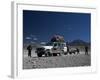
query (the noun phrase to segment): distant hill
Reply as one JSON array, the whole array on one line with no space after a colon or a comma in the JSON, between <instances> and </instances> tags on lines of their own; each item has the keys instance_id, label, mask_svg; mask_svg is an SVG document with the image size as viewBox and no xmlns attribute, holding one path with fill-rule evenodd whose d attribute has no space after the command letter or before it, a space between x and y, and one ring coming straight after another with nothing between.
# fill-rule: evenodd
<instances>
[{"instance_id":1,"label":"distant hill","mask_svg":"<svg viewBox=\"0 0 100 80\"><path fill-rule=\"evenodd\" d=\"M41 46L41 44L37 43L33 42L35 43L25 43L23 44L23 48L27 48L30 44L33 48L39 47L37 46Z\"/></svg>"},{"instance_id":2,"label":"distant hill","mask_svg":"<svg viewBox=\"0 0 100 80\"><path fill-rule=\"evenodd\" d=\"M88 42L86 42L82 40L74 40L71 42L67 43L67 45L74 46L89 46L91 44Z\"/></svg>"}]
</instances>

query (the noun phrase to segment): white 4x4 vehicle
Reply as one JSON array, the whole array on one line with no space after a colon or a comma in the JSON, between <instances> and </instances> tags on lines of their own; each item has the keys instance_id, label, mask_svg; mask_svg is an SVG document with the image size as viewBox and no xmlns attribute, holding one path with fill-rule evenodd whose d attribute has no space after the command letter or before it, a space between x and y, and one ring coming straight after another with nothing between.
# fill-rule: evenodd
<instances>
[{"instance_id":1,"label":"white 4x4 vehicle","mask_svg":"<svg viewBox=\"0 0 100 80\"><path fill-rule=\"evenodd\" d=\"M42 57L43 55L46 56L53 56L62 55L67 53L67 48L66 43L62 42L51 42L53 43L48 43L47 45L36 48L36 52L38 57Z\"/></svg>"}]
</instances>

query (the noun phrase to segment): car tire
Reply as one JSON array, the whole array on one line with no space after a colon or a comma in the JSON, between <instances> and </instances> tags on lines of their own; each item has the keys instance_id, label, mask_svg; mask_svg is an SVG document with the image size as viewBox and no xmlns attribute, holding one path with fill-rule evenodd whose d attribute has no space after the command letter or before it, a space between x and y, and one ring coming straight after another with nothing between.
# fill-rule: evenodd
<instances>
[{"instance_id":1,"label":"car tire","mask_svg":"<svg viewBox=\"0 0 100 80\"><path fill-rule=\"evenodd\" d=\"M42 53L38 53L37 55L38 57L42 57Z\"/></svg>"},{"instance_id":2,"label":"car tire","mask_svg":"<svg viewBox=\"0 0 100 80\"><path fill-rule=\"evenodd\" d=\"M55 53L53 53L53 56L57 56L57 54Z\"/></svg>"}]
</instances>

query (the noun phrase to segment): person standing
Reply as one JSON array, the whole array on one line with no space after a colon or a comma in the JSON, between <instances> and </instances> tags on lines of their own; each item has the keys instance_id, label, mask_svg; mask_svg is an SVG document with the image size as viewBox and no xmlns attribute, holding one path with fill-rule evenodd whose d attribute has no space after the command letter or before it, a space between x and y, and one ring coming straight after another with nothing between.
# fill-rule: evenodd
<instances>
[{"instance_id":1,"label":"person standing","mask_svg":"<svg viewBox=\"0 0 100 80\"><path fill-rule=\"evenodd\" d=\"M67 45L67 55L69 52L69 47Z\"/></svg>"},{"instance_id":2,"label":"person standing","mask_svg":"<svg viewBox=\"0 0 100 80\"><path fill-rule=\"evenodd\" d=\"M80 52L78 48L76 48L77 54L79 54L79 52Z\"/></svg>"},{"instance_id":3,"label":"person standing","mask_svg":"<svg viewBox=\"0 0 100 80\"><path fill-rule=\"evenodd\" d=\"M31 57L31 53L32 47L30 44L27 48L28 52L28 56Z\"/></svg>"},{"instance_id":4,"label":"person standing","mask_svg":"<svg viewBox=\"0 0 100 80\"><path fill-rule=\"evenodd\" d=\"M85 55L88 55L88 48L89 47L85 46Z\"/></svg>"}]
</instances>

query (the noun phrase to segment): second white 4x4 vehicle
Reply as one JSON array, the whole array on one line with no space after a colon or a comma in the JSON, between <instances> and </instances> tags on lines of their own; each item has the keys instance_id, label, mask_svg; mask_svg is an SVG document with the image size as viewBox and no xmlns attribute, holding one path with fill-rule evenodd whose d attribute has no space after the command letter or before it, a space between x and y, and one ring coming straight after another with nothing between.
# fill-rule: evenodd
<instances>
[{"instance_id":1,"label":"second white 4x4 vehicle","mask_svg":"<svg viewBox=\"0 0 100 80\"><path fill-rule=\"evenodd\" d=\"M67 48L66 43L62 42L51 42L53 43L49 43L44 46L39 46L41 47L36 48L36 52L38 57L47 56L55 56L59 55L60 56L66 54L67 54Z\"/></svg>"}]
</instances>

